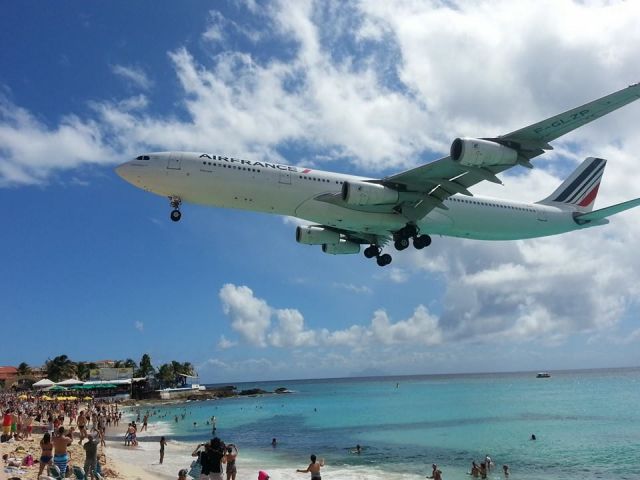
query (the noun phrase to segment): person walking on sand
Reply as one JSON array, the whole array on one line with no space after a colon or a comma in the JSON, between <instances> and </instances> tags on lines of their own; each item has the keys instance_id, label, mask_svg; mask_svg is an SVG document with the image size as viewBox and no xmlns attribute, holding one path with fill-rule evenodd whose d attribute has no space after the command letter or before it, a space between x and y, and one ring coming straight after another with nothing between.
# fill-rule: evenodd
<instances>
[{"instance_id":1,"label":"person walking on sand","mask_svg":"<svg viewBox=\"0 0 640 480\"><path fill-rule=\"evenodd\" d=\"M165 447L167 443L165 438L163 435L160 439L160 456L159 463L162 464L163 464L164 455Z\"/></svg>"},{"instance_id":2,"label":"person walking on sand","mask_svg":"<svg viewBox=\"0 0 640 480\"><path fill-rule=\"evenodd\" d=\"M324 465L324 459L320 459L318 463L316 455L312 454L310 457L311 462L307 468L303 470L298 468L296 471L298 473L311 473L311 480L321 480L321 475L320 470Z\"/></svg>"},{"instance_id":3,"label":"person walking on sand","mask_svg":"<svg viewBox=\"0 0 640 480\"><path fill-rule=\"evenodd\" d=\"M140 428L140 432L145 431L147 430L148 424L148 417L149 417L148 413L144 415L143 420L143 424L141 430Z\"/></svg>"}]
</instances>

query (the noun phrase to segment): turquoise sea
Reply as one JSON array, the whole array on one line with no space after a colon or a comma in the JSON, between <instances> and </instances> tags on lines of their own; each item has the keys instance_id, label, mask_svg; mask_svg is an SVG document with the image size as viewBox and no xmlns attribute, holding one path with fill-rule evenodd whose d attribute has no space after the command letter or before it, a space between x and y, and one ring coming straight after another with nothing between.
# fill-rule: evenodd
<instances>
[{"instance_id":1,"label":"turquoise sea","mask_svg":"<svg viewBox=\"0 0 640 480\"><path fill-rule=\"evenodd\" d=\"M215 414L217 421L217 436L240 447L238 478L256 478L258 468L270 471L272 478L307 478L295 472L295 468L306 468L309 454L314 453L327 461L322 478L423 478L430 473L432 463L438 463L445 480L467 478L472 460L481 461L488 453L497 465L490 478L502 478L501 465L509 464L512 479L640 479L640 369L625 369L552 372L550 379L537 379L533 373L414 376L263 382L237 385L240 389L258 387L268 390L286 386L293 394L269 395L148 407L157 413L152 418L152 435L141 439L155 442L161 432L175 443L175 451L211 438L211 427L205 423ZM350 451L357 443L364 447L360 456ZM277 438L277 448L270 446L272 437ZM538 440L529 440L534 433Z\"/></svg>"}]
</instances>

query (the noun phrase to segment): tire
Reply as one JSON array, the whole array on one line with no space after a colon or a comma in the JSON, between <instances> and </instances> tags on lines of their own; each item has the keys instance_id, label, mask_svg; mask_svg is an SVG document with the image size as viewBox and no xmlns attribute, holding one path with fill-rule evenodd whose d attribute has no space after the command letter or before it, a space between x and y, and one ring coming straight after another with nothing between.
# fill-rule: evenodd
<instances>
[{"instance_id":1,"label":"tire","mask_svg":"<svg viewBox=\"0 0 640 480\"><path fill-rule=\"evenodd\" d=\"M381 266L385 266L390 264L392 262L392 258L390 254L384 254L379 257L377 257L383 261L381 262L383 262Z\"/></svg>"},{"instance_id":2,"label":"tire","mask_svg":"<svg viewBox=\"0 0 640 480\"><path fill-rule=\"evenodd\" d=\"M371 245L364 250L364 256L367 258L372 258L376 256L378 252L378 248L372 245Z\"/></svg>"},{"instance_id":3,"label":"tire","mask_svg":"<svg viewBox=\"0 0 640 480\"><path fill-rule=\"evenodd\" d=\"M395 239L394 245L396 249L396 250L401 251L405 249L409 246L409 240L406 238L400 238L396 240Z\"/></svg>"},{"instance_id":4,"label":"tire","mask_svg":"<svg viewBox=\"0 0 640 480\"><path fill-rule=\"evenodd\" d=\"M172 221L177 222L181 219L181 212L178 210L176 209L171 212L170 217Z\"/></svg>"}]
</instances>

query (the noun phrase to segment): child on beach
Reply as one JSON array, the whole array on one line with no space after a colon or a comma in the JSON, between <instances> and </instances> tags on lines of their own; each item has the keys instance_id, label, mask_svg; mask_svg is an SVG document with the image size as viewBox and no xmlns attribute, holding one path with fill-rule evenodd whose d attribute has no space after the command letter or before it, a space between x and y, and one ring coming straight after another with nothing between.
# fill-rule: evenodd
<instances>
[{"instance_id":1,"label":"child on beach","mask_svg":"<svg viewBox=\"0 0 640 480\"><path fill-rule=\"evenodd\" d=\"M311 462L308 467L304 470L300 469L297 469L296 472L301 473L305 473L310 472L312 480L321 480L320 468L324 465L324 459L322 459L318 462L316 461L317 459L316 455L312 454L310 457Z\"/></svg>"}]
</instances>

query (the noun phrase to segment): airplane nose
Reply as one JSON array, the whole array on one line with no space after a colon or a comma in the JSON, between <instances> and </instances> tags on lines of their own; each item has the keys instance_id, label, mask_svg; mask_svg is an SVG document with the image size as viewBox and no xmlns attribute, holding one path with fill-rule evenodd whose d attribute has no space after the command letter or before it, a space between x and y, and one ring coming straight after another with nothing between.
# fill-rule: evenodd
<instances>
[{"instance_id":1,"label":"airplane nose","mask_svg":"<svg viewBox=\"0 0 640 480\"><path fill-rule=\"evenodd\" d=\"M125 180L128 180L128 175L130 172L130 167L128 162L127 162L123 164L122 164L115 168L115 172L122 178Z\"/></svg>"}]
</instances>

